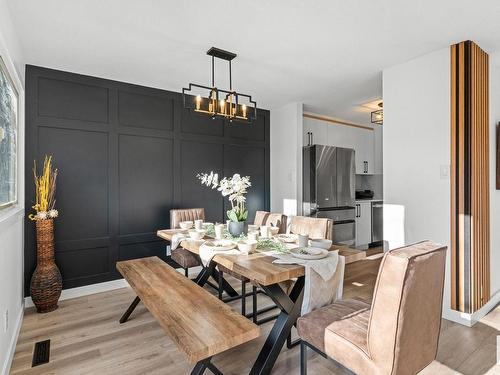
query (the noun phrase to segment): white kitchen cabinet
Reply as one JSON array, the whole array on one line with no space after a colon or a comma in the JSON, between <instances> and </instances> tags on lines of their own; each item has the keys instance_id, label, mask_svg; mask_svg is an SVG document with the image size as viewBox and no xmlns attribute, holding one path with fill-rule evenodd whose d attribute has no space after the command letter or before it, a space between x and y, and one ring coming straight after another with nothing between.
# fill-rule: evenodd
<instances>
[{"instance_id":1,"label":"white kitchen cabinet","mask_svg":"<svg viewBox=\"0 0 500 375\"><path fill-rule=\"evenodd\" d=\"M314 119L304 118L303 125L303 145L308 145L309 141L308 131L313 133L313 144L326 145L355 149L355 154L356 174L375 174L374 139L374 131L355 127L337 124L333 124L328 122Z\"/></svg>"},{"instance_id":2,"label":"white kitchen cabinet","mask_svg":"<svg viewBox=\"0 0 500 375\"><path fill-rule=\"evenodd\" d=\"M362 245L366 245L370 243L372 238L371 233L372 230L371 225L372 222L371 217L371 202L362 202L356 201L356 216L355 220L356 232L356 246Z\"/></svg>"},{"instance_id":3,"label":"white kitchen cabinet","mask_svg":"<svg viewBox=\"0 0 500 375\"><path fill-rule=\"evenodd\" d=\"M374 132L366 129L353 128L352 132L355 136L355 141L354 148L356 152L356 174L374 174Z\"/></svg>"},{"instance_id":4,"label":"white kitchen cabinet","mask_svg":"<svg viewBox=\"0 0 500 375\"><path fill-rule=\"evenodd\" d=\"M309 137L308 132L311 132L313 141L312 144L329 145L327 142L327 133L328 123L320 121L309 120L305 118L303 124L303 145L306 146L309 144Z\"/></svg>"}]
</instances>

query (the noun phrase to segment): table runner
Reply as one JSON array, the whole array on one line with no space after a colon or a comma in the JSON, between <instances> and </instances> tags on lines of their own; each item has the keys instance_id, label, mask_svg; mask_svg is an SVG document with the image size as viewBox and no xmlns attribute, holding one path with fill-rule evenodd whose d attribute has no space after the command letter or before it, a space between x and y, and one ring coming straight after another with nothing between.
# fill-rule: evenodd
<instances>
[{"instance_id":1,"label":"table runner","mask_svg":"<svg viewBox=\"0 0 500 375\"><path fill-rule=\"evenodd\" d=\"M329 252L328 256L322 259L314 260L306 260L296 258L289 254L277 253L271 255L278 258L272 263L281 264L296 264L303 265L305 269L304 297L301 312L302 315L324 306L328 305L342 298L343 286L344 260L341 261L337 250Z\"/></svg>"}]
</instances>

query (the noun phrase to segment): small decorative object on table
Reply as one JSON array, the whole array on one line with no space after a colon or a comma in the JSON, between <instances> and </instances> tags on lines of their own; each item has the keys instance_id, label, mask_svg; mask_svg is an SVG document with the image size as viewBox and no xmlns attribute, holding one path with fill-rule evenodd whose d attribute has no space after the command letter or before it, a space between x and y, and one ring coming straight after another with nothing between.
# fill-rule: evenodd
<instances>
[{"instance_id":1,"label":"small decorative object on table","mask_svg":"<svg viewBox=\"0 0 500 375\"><path fill-rule=\"evenodd\" d=\"M228 196L232 209L227 211L227 216L230 221L229 223L228 230L233 237L237 237L244 233L245 226L245 222L248 216L248 212L245 207L247 188L251 186L250 177L246 176L242 177L238 174L234 174L231 178L224 177L222 180L218 181L218 174L211 172L208 174L204 173L196 175L200 179L202 184L208 186L221 192L223 196Z\"/></svg>"},{"instance_id":2,"label":"small decorative object on table","mask_svg":"<svg viewBox=\"0 0 500 375\"><path fill-rule=\"evenodd\" d=\"M58 217L58 212L55 208L55 198L57 171L52 169L52 157L45 156L44 164L42 175L37 176L36 165L36 161L33 169L36 195L36 202L33 208L37 214L30 214L29 218L36 222L37 244L37 266L32 276L30 285L31 297L38 313L46 313L55 310L58 306L58 302L62 289L62 278L54 259L54 218Z\"/></svg>"}]
</instances>

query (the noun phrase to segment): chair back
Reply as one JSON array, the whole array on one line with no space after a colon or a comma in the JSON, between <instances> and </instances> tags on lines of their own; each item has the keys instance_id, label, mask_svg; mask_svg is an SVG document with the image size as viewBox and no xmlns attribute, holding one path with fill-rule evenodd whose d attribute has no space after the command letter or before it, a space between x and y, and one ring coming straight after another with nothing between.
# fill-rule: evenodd
<instances>
[{"instance_id":1,"label":"chair back","mask_svg":"<svg viewBox=\"0 0 500 375\"><path fill-rule=\"evenodd\" d=\"M170 209L170 228L173 229L180 228L179 223L183 221L192 221L202 219L200 220L205 220L205 213L204 208L192 208L188 209Z\"/></svg>"},{"instance_id":2,"label":"chair back","mask_svg":"<svg viewBox=\"0 0 500 375\"><path fill-rule=\"evenodd\" d=\"M332 232L333 220L325 218L318 218L299 216L294 216L291 220L290 232L296 234L308 234L310 238L315 239L332 239Z\"/></svg>"},{"instance_id":3,"label":"chair back","mask_svg":"<svg viewBox=\"0 0 500 375\"><path fill-rule=\"evenodd\" d=\"M279 213L272 213L265 211L256 211L254 222L254 225L271 225L276 226L280 228L278 233L286 233L287 223L287 216Z\"/></svg>"},{"instance_id":4,"label":"chair back","mask_svg":"<svg viewBox=\"0 0 500 375\"><path fill-rule=\"evenodd\" d=\"M424 241L405 247L392 250L385 254L380 267L374 293L368 331L368 348L370 356L378 368L382 369L381 373L392 374L416 374L436 358L441 319L445 269L446 247L430 241Z\"/></svg>"}]
</instances>

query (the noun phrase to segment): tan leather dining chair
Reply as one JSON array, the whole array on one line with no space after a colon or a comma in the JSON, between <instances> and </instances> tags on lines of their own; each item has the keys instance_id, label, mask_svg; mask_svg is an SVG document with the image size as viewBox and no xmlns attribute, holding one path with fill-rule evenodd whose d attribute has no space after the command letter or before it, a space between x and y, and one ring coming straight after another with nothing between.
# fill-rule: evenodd
<instances>
[{"instance_id":1,"label":"tan leather dining chair","mask_svg":"<svg viewBox=\"0 0 500 375\"><path fill-rule=\"evenodd\" d=\"M204 208L193 208L189 209L174 209L170 210L170 229L176 229L180 227L179 223L183 221L205 220L205 213ZM184 269L185 276L188 277L189 268L195 267L200 265L200 263L196 257L189 251L183 248L178 248L171 251L171 259L175 261L180 267Z\"/></svg>"},{"instance_id":2,"label":"tan leather dining chair","mask_svg":"<svg viewBox=\"0 0 500 375\"><path fill-rule=\"evenodd\" d=\"M430 241L424 241L409 246L393 250L385 254L380 266L371 307L368 303L357 300L344 300L316 310L299 318L297 325L299 335L301 339L301 375L306 375L307 347L311 347L324 356L327 356L359 375L412 375L417 373L433 361L436 357L440 330L445 269L446 247Z\"/></svg>"},{"instance_id":3,"label":"tan leather dining chair","mask_svg":"<svg viewBox=\"0 0 500 375\"><path fill-rule=\"evenodd\" d=\"M286 233L287 227L287 216L280 213L272 213L265 211L256 211L254 222L254 225L262 226L263 225L270 225L279 227L279 233Z\"/></svg>"},{"instance_id":4,"label":"tan leather dining chair","mask_svg":"<svg viewBox=\"0 0 500 375\"><path fill-rule=\"evenodd\" d=\"M291 220L290 232L294 234L308 234L309 238L316 239L332 239L332 232L333 220L325 218L319 218L300 216L294 216Z\"/></svg>"}]
</instances>

